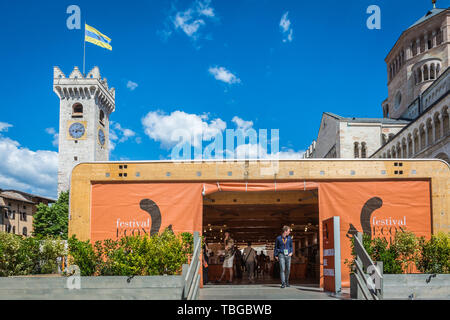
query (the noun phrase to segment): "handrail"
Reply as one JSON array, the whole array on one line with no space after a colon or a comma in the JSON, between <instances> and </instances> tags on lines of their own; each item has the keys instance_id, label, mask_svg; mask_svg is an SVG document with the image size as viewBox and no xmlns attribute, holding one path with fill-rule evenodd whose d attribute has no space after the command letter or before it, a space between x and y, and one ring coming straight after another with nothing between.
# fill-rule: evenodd
<instances>
[{"instance_id":1,"label":"handrail","mask_svg":"<svg viewBox=\"0 0 450 320\"><path fill-rule=\"evenodd\" d=\"M182 268L182 279L184 284L183 289L182 296L182 300L194 300L198 299L199 290L200 282L200 272L199 274L201 264L200 261L201 241L200 237L199 232L194 232L194 248L192 258L190 265L184 264Z\"/></svg>"},{"instance_id":2,"label":"handrail","mask_svg":"<svg viewBox=\"0 0 450 320\"><path fill-rule=\"evenodd\" d=\"M374 263L365 249L363 243L362 233L359 232L353 236L354 242L354 249L356 254L355 261L355 277L359 290L356 298L361 299L359 292L360 290L366 300L378 300L382 299L383 293L383 267L382 262L378 262ZM369 276L366 271L371 272Z\"/></svg>"}]
</instances>

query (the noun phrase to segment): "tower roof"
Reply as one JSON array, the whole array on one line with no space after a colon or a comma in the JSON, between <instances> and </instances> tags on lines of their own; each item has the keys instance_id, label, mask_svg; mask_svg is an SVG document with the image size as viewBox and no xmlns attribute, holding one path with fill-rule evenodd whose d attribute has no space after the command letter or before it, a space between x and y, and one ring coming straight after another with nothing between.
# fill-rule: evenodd
<instances>
[{"instance_id":1,"label":"tower roof","mask_svg":"<svg viewBox=\"0 0 450 320\"><path fill-rule=\"evenodd\" d=\"M393 51L397 46L397 45L405 36L407 34L414 28L431 19L445 12L450 10L450 6L449 8L434 8L429 11L412 25L402 32L402 33L398 38L396 42L387 55L385 59L386 62Z\"/></svg>"},{"instance_id":2,"label":"tower roof","mask_svg":"<svg viewBox=\"0 0 450 320\"><path fill-rule=\"evenodd\" d=\"M407 29L409 29L415 26L420 24L425 21L442 12L446 10L446 9L433 8L433 9L429 11L422 17L418 20L412 25Z\"/></svg>"}]
</instances>

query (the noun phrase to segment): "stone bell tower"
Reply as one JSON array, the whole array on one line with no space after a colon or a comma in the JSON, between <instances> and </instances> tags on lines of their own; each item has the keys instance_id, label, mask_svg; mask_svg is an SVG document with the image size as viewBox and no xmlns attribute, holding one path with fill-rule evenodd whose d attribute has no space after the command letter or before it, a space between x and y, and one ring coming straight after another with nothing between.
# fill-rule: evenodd
<instances>
[{"instance_id":1,"label":"stone bell tower","mask_svg":"<svg viewBox=\"0 0 450 320\"><path fill-rule=\"evenodd\" d=\"M82 162L103 161L109 161L109 116L115 109L115 88L109 89L106 78L102 79L98 67L94 67L85 78L77 66L67 78L58 67L54 67L53 89L60 100L59 143L58 168L58 193L69 190L70 184L70 175L73 167Z\"/></svg>"}]
</instances>

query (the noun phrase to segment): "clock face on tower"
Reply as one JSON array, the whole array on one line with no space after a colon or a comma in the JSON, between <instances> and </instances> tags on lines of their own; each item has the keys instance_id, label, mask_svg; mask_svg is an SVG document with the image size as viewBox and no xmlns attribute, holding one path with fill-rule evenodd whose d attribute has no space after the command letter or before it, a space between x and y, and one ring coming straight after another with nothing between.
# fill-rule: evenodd
<instances>
[{"instance_id":1,"label":"clock face on tower","mask_svg":"<svg viewBox=\"0 0 450 320\"><path fill-rule=\"evenodd\" d=\"M82 138L85 133L85 127L82 123L78 122L74 122L76 123L72 123L69 128L69 133L72 138L77 139Z\"/></svg>"},{"instance_id":2,"label":"clock face on tower","mask_svg":"<svg viewBox=\"0 0 450 320\"><path fill-rule=\"evenodd\" d=\"M105 144L105 134L103 130L101 129L99 129L98 132L98 138L99 142L101 145L102 146L106 145Z\"/></svg>"}]
</instances>

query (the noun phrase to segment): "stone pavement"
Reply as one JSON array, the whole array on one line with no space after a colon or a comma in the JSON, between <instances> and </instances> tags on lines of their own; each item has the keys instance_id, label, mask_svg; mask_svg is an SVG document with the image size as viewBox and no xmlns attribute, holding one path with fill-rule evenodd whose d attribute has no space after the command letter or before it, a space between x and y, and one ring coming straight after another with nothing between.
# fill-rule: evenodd
<instances>
[{"instance_id":1,"label":"stone pavement","mask_svg":"<svg viewBox=\"0 0 450 320\"><path fill-rule=\"evenodd\" d=\"M326 300L349 299L349 294L345 292L338 298L328 293L324 292L316 286L302 285L293 285L289 288L281 289L279 285L273 284L258 284L254 285L205 285L200 291L199 299L202 300L280 300Z\"/></svg>"}]
</instances>

